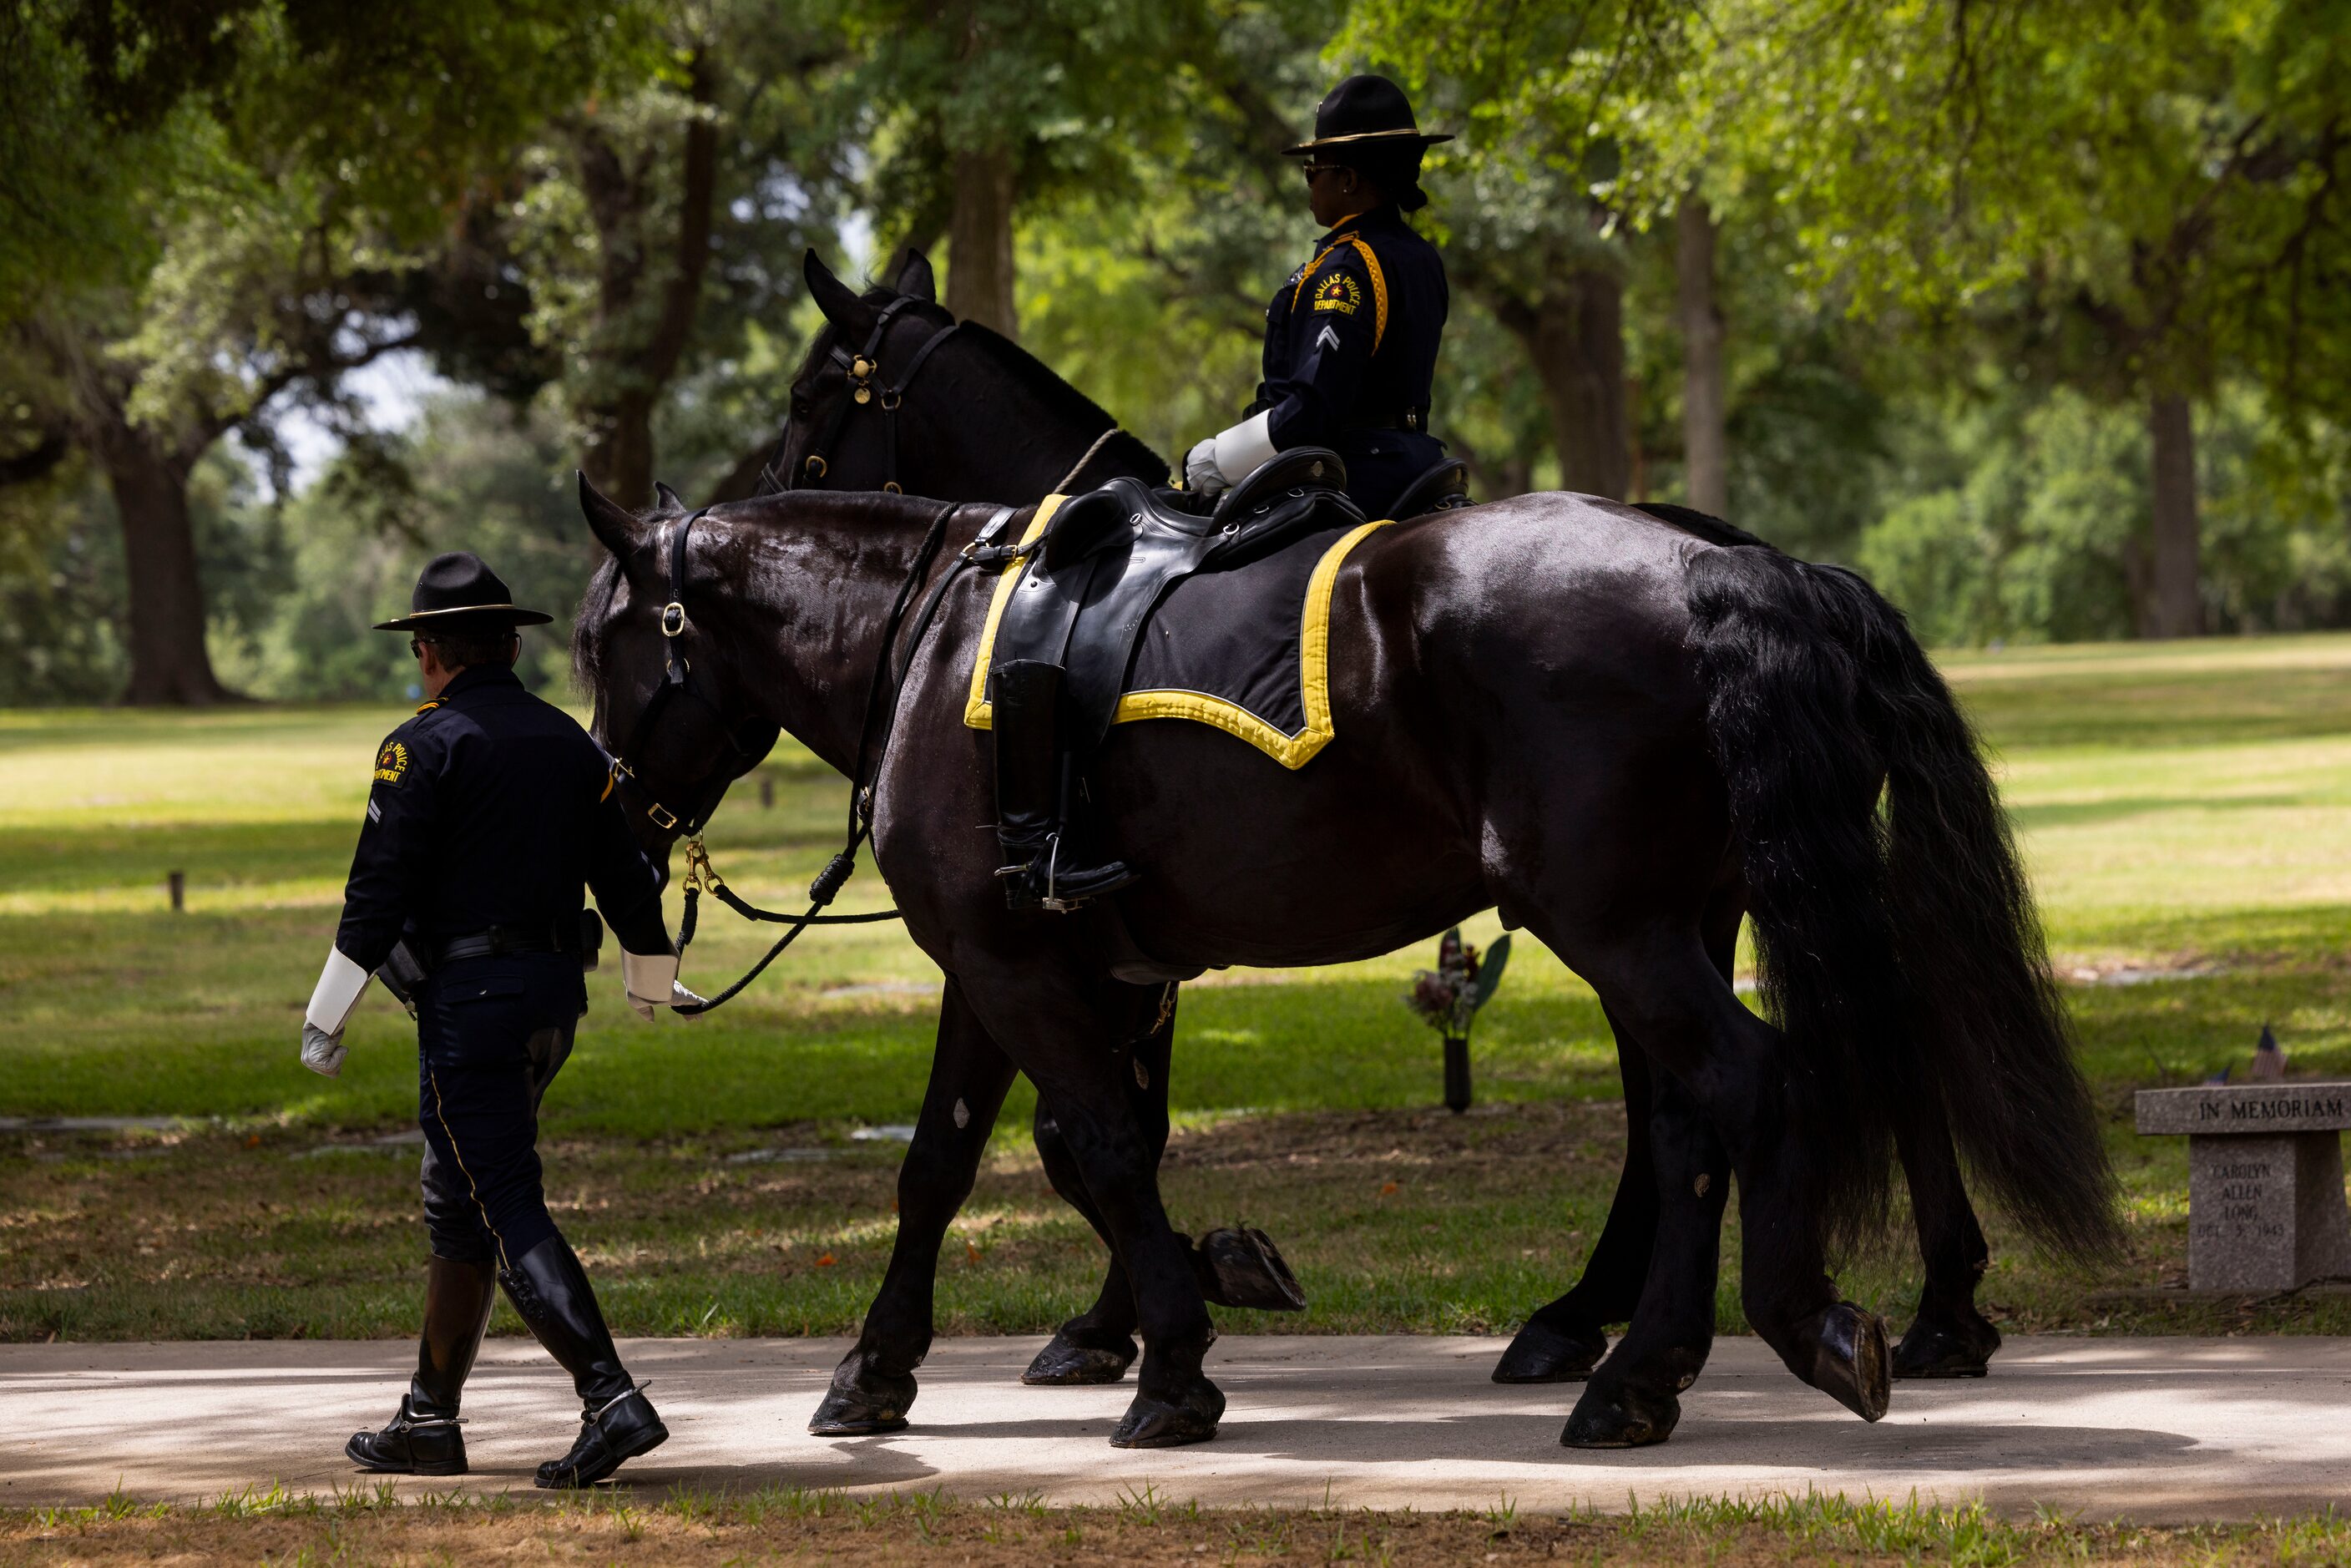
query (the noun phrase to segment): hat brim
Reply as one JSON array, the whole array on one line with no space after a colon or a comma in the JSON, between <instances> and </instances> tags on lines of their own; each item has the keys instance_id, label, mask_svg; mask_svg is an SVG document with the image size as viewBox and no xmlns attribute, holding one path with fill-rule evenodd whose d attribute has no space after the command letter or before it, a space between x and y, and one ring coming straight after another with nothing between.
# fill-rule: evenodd
<instances>
[{"instance_id":1,"label":"hat brim","mask_svg":"<svg viewBox=\"0 0 2351 1568\"><path fill-rule=\"evenodd\" d=\"M1283 156L1302 157L1325 149L1343 147L1360 147L1374 144L1411 144L1422 148L1456 140L1454 133L1424 133L1411 129L1364 132L1317 139L1283 149Z\"/></svg>"},{"instance_id":2,"label":"hat brim","mask_svg":"<svg viewBox=\"0 0 2351 1568\"><path fill-rule=\"evenodd\" d=\"M523 609L508 604L459 606L443 610L419 612L372 625L378 631L413 631L451 625L465 618L487 625L517 627L551 623L553 617L545 612Z\"/></svg>"}]
</instances>

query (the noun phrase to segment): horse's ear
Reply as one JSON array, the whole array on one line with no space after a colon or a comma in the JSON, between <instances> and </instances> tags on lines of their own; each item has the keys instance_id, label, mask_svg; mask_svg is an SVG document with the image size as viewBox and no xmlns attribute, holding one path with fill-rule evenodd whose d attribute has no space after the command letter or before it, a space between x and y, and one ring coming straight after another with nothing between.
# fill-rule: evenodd
<instances>
[{"instance_id":1,"label":"horse's ear","mask_svg":"<svg viewBox=\"0 0 2351 1568\"><path fill-rule=\"evenodd\" d=\"M592 533L613 556L626 564L636 551L643 538L643 527L638 518L598 491L581 471L577 476L580 505Z\"/></svg>"},{"instance_id":2,"label":"horse's ear","mask_svg":"<svg viewBox=\"0 0 2351 1568\"><path fill-rule=\"evenodd\" d=\"M937 298L934 270L926 257L917 249L908 246L904 253L904 260L894 282L894 287L899 294L935 303Z\"/></svg>"},{"instance_id":3,"label":"horse's ear","mask_svg":"<svg viewBox=\"0 0 2351 1568\"><path fill-rule=\"evenodd\" d=\"M687 509L677 493L664 483L655 480L655 488L658 506L663 511L683 511Z\"/></svg>"},{"instance_id":4,"label":"horse's ear","mask_svg":"<svg viewBox=\"0 0 2351 1568\"><path fill-rule=\"evenodd\" d=\"M811 295L827 319L834 325L854 332L871 329L872 312L853 291L820 260L812 246L804 256L803 273Z\"/></svg>"}]
</instances>

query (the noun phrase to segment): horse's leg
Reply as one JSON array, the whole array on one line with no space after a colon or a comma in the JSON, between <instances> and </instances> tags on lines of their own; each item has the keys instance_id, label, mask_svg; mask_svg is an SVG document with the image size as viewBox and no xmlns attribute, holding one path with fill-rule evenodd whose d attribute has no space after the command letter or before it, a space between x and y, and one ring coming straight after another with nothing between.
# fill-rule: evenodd
<instances>
[{"instance_id":1,"label":"horse's leg","mask_svg":"<svg viewBox=\"0 0 2351 1568\"><path fill-rule=\"evenodd\" d=\"M1200 1368L1216 1334L1192 1266L1189 1244L1172 1229L1157 1190L1156 1157L1160 1145L1134 1113L1131 1057L1110 1048L1131 1014L1134 988L1056 964L1050 949L1029 948L1012 962L975 967L963 978L981 1018L1018 1026L1019 1063L1048 1101L1117 1259L1132 1285L1144 1352L1136 1395L1111 1440L1117 1447L1158 1447L1201 1441L1213 1437L1225 1398Z\"/></svg>"},{"instance_id":2,"label":"horse's leg","mask_svg":"<svg viewBox=\"0 0 2351 1568\"><path fill-rule=\"evenodd\" d=\"M853 1349L839 1366L809 1430L820 1437L862 1436L903 1429L917 1387L913 1373L925 1360L932 1339L937 1254L949 1225L971 1190L976 1172L1015 1068L973 1012L956 977L946 979L933 1068L914 1136L900 1171L897 1193L899 1223L890 1264Z\"/></svg>"},{"instance_id":3,"label":"horse's leg","mask_svg":"<svg viewBox=\"0 0 2351 1568\"><path fill-rule=\"evenodd\" d=\"M1743 1234L1743 1302L1750 1322L1794 1374L1873 1421L1886 1410L1890 1355L1878 1318L1840 1298L1826 1272L1818 1231L1806 1204L1802 1144L1796 1135L1779 1033L1740 1003L1695 935L1661 923L1600 946L1561 944L1571 963L1590 978L1657 1067L1687 1089L1728 1150L1739 1179ZM1653 1306L1680 1316L1696 1314L1696 1302L1665 1303L1646 1293L1625 1343L1636 1352L1612 1356L1586 1390L1562 1439L1579 1445L1659 1440L1687 1373L1672 1323L1654 1329L1644 1322ZM1657 1257L1677 1276L1671 1259L1694 1256L1695 1248L1667 1246L1661 1236ZM1661 1200L1669 1220L1681 1195L1668 1192L1669 1168L1660 1165ZM1686 1191L1698 1201L1719 1190L1719 1181L1699 1193L1694 1170ZM1612 1421L1611 1405L1630 1418ZM1711 1285L1703 1293L1711 1314Z\"/></svg>"},{"instance_id":4,"label":"horse's leg","mask_svg":"<svg viewBox=\"0 0 2351 1568\"><path fill-rule=\"evenodd\" d=\"M1658 1071L1653 1084L1648 1143L1657 1209L1650 1266L1628 1331L1596 1369L1562 1435L1562 1445L1615 1448L1665 1441L1679 1417L1677 1395L1694 1382L1706 1363L1714 1336L1721 1218L1729 1191L1729 1159L1692 1092L1671 1071Z\"/></svg>"},{"instance_id":5,"label":"horse's leg","mask_svg":"<svg viewBox=\"0 0 2351 1568\"><path fill-rule=\"evenodd\" d=\"M1104 1385L1120 1382L1139 1351L1133 1337L1138 1322L1133 1288L1113 1246L1109 1228L1095 1207L1049 1100L1040 1092L1037 1104L1033 1135L1047 1174L1057 1193L1084 1217L1111 1252L1104 1281L1094 1305L1061 1325L1051 1342L1032 1360L1021 1381L1035 1385ZM1152 1146L1153 1167L1155 1173L1169 1131L1167 1080L1175 1023L1175 990L1173 987L1147 991L1143 1031L1123 1049L1130 1101Z\"/></svg>"},{"instance_id":6,"label":"horse's leg","mask_svg":"<svg viewBox=\"0 0 2351 1568\"><path fill-rule=\"evenodd\" d=\"M1975 1377L1987 1375L1989 1359L2001 1344L1999 1330L1977 1310L1973 1295L1989 1265L1988 1245L1968 1197L1941 1106L1938 1101L1916 1124L1897 1128L1897 1145L1905 1171L1926 1274L1918 1312L1894 1354L1893 1376L1908 1378Z\"/></svg>"},{"instance_id":7,"label":"horse's leg","mask_svg":"<svg viewBox=\"0 0 2351 1568\"><path fill-rule=\"evenodd\" d=\"M1561 1383L1584 1380L1607 1352L1606 1326L1632 1319L1648 1281L1659 1215L1659 1178L1650 1146L1652 1063L1603 1006L1616 1041L1626 1111L1627 1142L1625 1164L1604 1229L1575 1287L1535 1313L1505 1352L1491 1375L1499 1383ZM1733 979L1738 934L1744 913L1740 893L1734 888L1718 894L1706 913L1706 943L1708 958L1727 984ZM1704 1240L1710 1270L1719 1252L1719 1218L1714 1234ZM1720 1163L1709 1155L1706 1169Z\"/></svg>"},{"instance_id":8,"label":"horse's leg","mask_svg":"<svg viewBox=\"0 0 2351 1568\"><path fill-rule=\"evenodd\" d=\"M1616 1039L1626 1116L1626 1151L1614 1196L1600 1235L1576 1283L1564 1294L1535 1311L1492 1369L1492 1380L1509 1385L1583 1381L1608 1350L1606 1327L1632 1317L1647 1277L1659 1214L1657 1182L1650 1147L1651 1065L1611 1015L1608 1021Z\"/></svg>"},{"instance_id":9,"label":"horse's leg","mask_svg":"<svg viewBox=\"0 0 2351 1568\"><path fill-rule=\"evenodd\" d=\"M1676 1395L1695 1380L1711 1350L1719 1267L1720 1223L1729 1176L1729 1155L1693 1093L1671 1073L1660 1071L1653 1092L1651 1200L1658 1206L1655 1241L1638 1303L1630 1314L1634 1326L1598 1370L1562 1437L1563 1444L1591 1447L1628 1447L1665 1440L1678 1418L1678 1401L1649 1399L1640 1378L1617 1372L1656 1365L1671 1375ZM1736 890L1718 893L1706 913L1705 939L1708 961L1727 984L1732 979L1738 932L1743 913ZM1638 1054L1639 1047L1625 1037L1625 1047Z\"/></svg>"}]
</instances>

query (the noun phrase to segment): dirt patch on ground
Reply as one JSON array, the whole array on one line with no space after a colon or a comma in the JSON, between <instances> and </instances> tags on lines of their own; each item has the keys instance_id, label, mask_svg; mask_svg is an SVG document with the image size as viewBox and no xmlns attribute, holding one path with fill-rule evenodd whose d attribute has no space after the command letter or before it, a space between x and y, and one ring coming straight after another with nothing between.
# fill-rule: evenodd
<instances>
[{"instance_id":1,"label":"dirt patch on ground","mask_svg":"<svg viewBox=\"0 0 2351 1568\"><path fill-rule=\"evenodd\" d=\"M2232 1563L2281 1560L2335 1561L2351 1538L2342 1526L2318 1521L2230 1531L2170 1531L2049 1523L2014 1525L1966 1510L1941 1511L1815 1502L1759 1509L1734 1504L1631 1518L1227 1510L1172 1506L1148 1496L1122 1510L1050 1510L1012 1499L967 1504L935 1496L861 1500L799 1494L715 1501L684 1496L650 1502L619 1492L559 1505L499 1500L486 1505L301 1508L234 1518L199 1511L83 1511L0 1516L0 1562L26 1564L372 1562L746 1563L765 1561L873 1564L914 1562L992 1565L1301 1562L1405 1564L1583 1562L1678 1568L1694 1562L1735 1568L1800 1562Z\"/></svg>"}]
</instances>

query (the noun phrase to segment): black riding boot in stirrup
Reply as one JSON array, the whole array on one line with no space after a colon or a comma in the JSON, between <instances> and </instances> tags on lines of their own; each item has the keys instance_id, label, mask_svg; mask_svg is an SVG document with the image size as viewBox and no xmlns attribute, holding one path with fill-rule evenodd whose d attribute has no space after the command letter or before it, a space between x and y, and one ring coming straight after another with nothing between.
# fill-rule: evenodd
<instances>
[{"instance_id":1,"label":"black riding boot in stirrup","mask_svg":"<svg viewBox=\"0 0 2351 1568\"><path fill-rule=\"evenodd\" d=\"M512 1303L541 1344L571 1375L583 1406L581 1432L569 1454L537 1467L536 1484L542 1488L581 1488L603 1479L627 1459L664 1443L670 1435L650 1403L623 1369L584 1271L567 1242L558 1235L537 1245L499 1275Z\"/></svg>"},{"instance_id":2,"label":"black riding boot in stirrup","mask_svg":"<svg viewBox=\"0 0 2351 1568\"><path fill-rule=\"evenodd\" d=\"M435 1257L429 1259L427 1291L416 1375L394 1420L380 1432L355 1433L347 1445L347 1455L365 1470L441 1476L465 1474L467 1465L458 1416L461 1391L475 1358L496 1296L495 1265L488 1261L466 1262Z\"/></svg>"},{"instance_id":3,"label":"black riding boot in stirrup","mask_svg":"<svg viewBox=\"0 0 2351 1568\"><path fill-rule=\"evenodd\" d=\"M1069 828L1069 780L1058 740L1058 710L1062 668L1041 661L1017 661L998 668L991 721L998 813L998 831L1006 862L998 875L1005 880L1008 905L1014 910L1040 908L1057 913L1072 911L1091 899L1121 890L1138 880L1138 873L1118 860L1092 865L1072 841Z\"/></svg>"}]
</instances>

